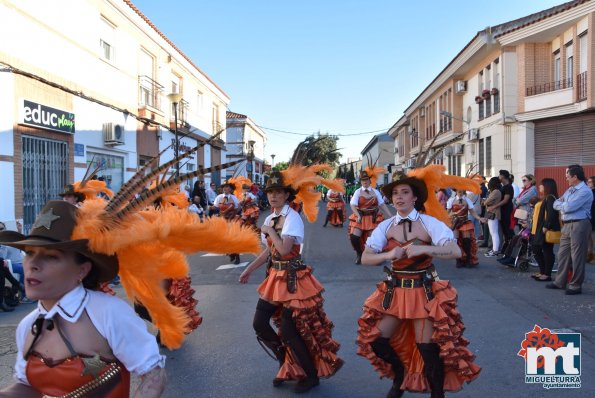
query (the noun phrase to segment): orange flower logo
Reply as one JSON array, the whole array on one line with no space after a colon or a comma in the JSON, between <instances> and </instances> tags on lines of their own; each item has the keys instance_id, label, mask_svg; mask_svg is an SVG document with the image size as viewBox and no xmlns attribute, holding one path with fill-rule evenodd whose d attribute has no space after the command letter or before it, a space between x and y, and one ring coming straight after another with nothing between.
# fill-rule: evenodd
<instances>
[{"instance_id":1,"label":"orange flower logo","mask_svg":"<svg viewBox=\"0 0 595 398\"><path fill-rule=\"evenodd\" d=\"M538 349L544 347L549 347L555 350L561 347L565 346L565 342L559 339L557 334L553 333L548 329L535 325L533 331L526 333L526 336L521 345L521 349L516 355L523 357L526 362L527 356L527 348L532 347ZM544 359L541 355L538 359L537 367L541 369L544 365Z\"/></svg>"}]
</instances>

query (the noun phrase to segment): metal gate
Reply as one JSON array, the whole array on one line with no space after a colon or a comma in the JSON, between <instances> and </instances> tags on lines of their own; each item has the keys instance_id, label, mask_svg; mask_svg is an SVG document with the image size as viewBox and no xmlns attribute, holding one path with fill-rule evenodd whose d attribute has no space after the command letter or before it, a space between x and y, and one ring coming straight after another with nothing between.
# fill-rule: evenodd
<instances>
[{"instance_id":1,"label":"metal gate","mask_svg":"<svg viewBox=\"0 0 595 398\"><path fill-rule=\"evenodd\" d=\"M68 183L68 144L65 142L29 136L22 136L23 187L23 223L24 233L28 234L38 213L47 201L59 198L58 194L62 192L64 188Z\"/></svg>"}]
</instances>

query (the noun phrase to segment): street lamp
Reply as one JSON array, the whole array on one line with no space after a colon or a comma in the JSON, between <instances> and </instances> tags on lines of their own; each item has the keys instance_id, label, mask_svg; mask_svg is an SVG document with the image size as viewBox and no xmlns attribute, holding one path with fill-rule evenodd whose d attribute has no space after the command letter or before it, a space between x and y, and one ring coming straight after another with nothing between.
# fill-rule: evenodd
<instances>
[{"instance_id":1,"label":"street lamp","mask_svg":"<svg viewBox=\"0 0 595 398\"><path fill-rule=\"evenodd\" d=\"M248 178L252 181L253 175L253 161L255 156L254 155L254 149L255 141L253 140L249 140L248 143L248 152L246 157L249 163L248 162L249 167L247 167L248 174Z\"/></svg>"},{"instance_id":2,"label":"street lamp","mask_svg":"<svg viewBox=\"0 0 595 398\"><path fill-rule=\"evenodd\" d=\"M274 154L269 155L271 156L272 160L272 166L270 167L274 168L274 159L276 155Z\"/></svg>"},{"instance_id":3,"label":"street lamp","mask_svg":"<svg viewBox=\"0 0 595 398\"><path fill-rule=\"evenodd\" d=\"M178 123L177 119L178 109L178 105L182 98L182 93L171 93L167 95L168 100L172 103L174 112L174 120L175 124L174 129L175 138L174 147L174 157L176 160L176 177L179 177L179 161L177 161L179 156L179 150L178 127Z\"/></svg>"}]
</instances>

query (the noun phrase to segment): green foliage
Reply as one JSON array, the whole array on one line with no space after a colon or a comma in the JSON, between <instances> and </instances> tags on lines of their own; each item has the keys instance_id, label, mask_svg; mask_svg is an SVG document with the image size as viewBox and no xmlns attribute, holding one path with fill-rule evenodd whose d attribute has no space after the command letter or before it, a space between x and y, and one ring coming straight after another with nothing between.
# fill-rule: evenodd
<instances>
[{"instance_id":1,"label":"green foliage","mask_svg":"<svg viewBox=\"0 0 595 398\"><path fill-rule=\"evenodd\" d=\"M353 163L351 163L349 171L346 173L346 177L345 178L347 183L352 184L355 182L355 173Z\"/></svg>"},{"instance_id":2,"label":"green foliage","mask_svg":"<svg viewBox=\"0 0 595 398\"><path fill-rule=\"evenodd\" d=\"M339 163L339 159L341 155L337 147L338 137L329 135L320 135L316 136L309 136L297 146L292 157L292 162L309 166L309 165L317 163L325 163L334 167Z\"/></svg>"},{"instance_id":3,"label":"green foliage","mask_svg":"<svg viewBox=\"0 0 595 398\"><path fill-rule=\"evenodd\" d=\"M289 163L284 161L279 161L281 162L277 162L277 163L273 168L274 171L281 171L286 169L289 167Z\"/></svg>"}]
</instances>

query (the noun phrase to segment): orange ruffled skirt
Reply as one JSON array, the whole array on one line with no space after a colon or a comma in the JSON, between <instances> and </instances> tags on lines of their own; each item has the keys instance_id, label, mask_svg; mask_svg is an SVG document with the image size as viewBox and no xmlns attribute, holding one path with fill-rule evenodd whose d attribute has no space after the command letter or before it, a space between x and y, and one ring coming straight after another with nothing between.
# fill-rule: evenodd
<instances>
[{"instance_id":1,"label":"orange ruffled skirt","mask_svg":"<svg viewBox=\"0 0 595 398\"><path fill-rule=\"evenodd\" d=\"M190 333L197 328L202 322L202 318L195 308L199 300L194 299L193 295L195 291L191 286L191 278L189 277L179 279L173 279L170 286L167 296L168 300L175 306L184 309L189 318L189 322L186 326L187 329L186 333Z\"/></svg>"},{"instance_id":2,"label":"orange ruffled skirt","mask_svg":"<svg viewBox=\"0 0 595 398\"><path fill-rule=\"evenodd\" d=\"M267 276L257 290L264 300L281 304L277 312L272 318L280 335L281 317L281 309L286 308L293 309L293 319L300 335L307 347L314 364L318 372L318 377L327 378L335 374L343 364L343 360L336 355L341 345L332 338L333 323L329 320L323 308L323 302L322 293L325 289L312 274L312 270L308 265L305 269L297 271L297 287L295 292L291 293L287 290L286 275L286 270L269 269ZM284 380L299 380L305 378L306 374L292 352L288 350L284 364L279 369L276 378Z\"/></svg>"},{"instance_id":3,"label":"orange ruffled skirt","mask_svg":"<svg viewBox=\"0 0 595 398\"><path fill-rule=\"evenodd\" d=\"M461 389L464 382L470 382L479 376L481 368L473 362L475 356L466 348L470 342L463 337L464 326L461 316L456 307L457 293L447 280L433 282L434 299L428 302L423 287L410 289L395 288L391 306L387 311L383 309L382 304L387 285L379 283L376 290L366 301L363 308L364 313L358 322L359 326L357 340L358 354L367 358L382 377L395 378L391 365L376 356L371 347L371 343L382 334L376 325L387 314L405 321L390 339L390 343L405 367L405 376L401 389L414 392L430 392L429 384L424 374L424 362L416 346L413 319L424 319L432 325L434 329L431 341L438 344L440 348L440 356L444 362L445 370L444 391L457 391Z\"/></svg>"},{"instance_id":4,"label":"orange ruffled skirt","mask_svg":"<svg viewBox=\"0 0 595 398\"><path fill-rule=\"evenodd\" d=\"M349 218L348 234L351 235L356 228L361 230L362 234L360 238L361 250L364 250L367 239L372 233L379 223L381 223L384 219L383 213L379 210L375 218L372 214L368 215L361 216L361 223L357 223L357 218L356 214L351 214Z\"/></svg>"}]
</instances>

